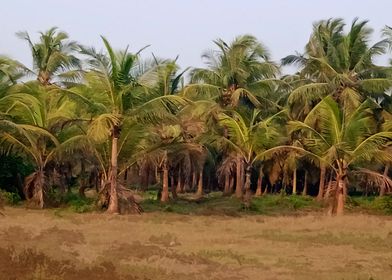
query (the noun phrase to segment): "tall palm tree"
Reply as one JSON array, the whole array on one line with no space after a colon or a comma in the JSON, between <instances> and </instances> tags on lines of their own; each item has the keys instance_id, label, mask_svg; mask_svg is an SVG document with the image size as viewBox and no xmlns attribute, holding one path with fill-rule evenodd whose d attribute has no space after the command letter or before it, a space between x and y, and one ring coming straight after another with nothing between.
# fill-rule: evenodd
<instances>
[{"instance_id":1,"label":"tall palm tree","mask_svg":"<svg viewBox=\"0 0 392 280\"><path fill-rule=\"evenodd\" d=\"M314 156L327 165L334 171L336 177L335 181L333 213L342 214L344 209L344 203L347 192L348 176L348 172L353 169L357 169L367 164L378 162L383 163L391 161L392 157L390 153L385 148L391 145L392 135L389 122L384 124L385 129L382 131L377 131L377 124L373 116L372 108L375 104L368 99L363 102L354 111L346 112L339 108L339 104L333 99L333 96L327 96L310 112L303 122L299 121L293 121L289 122L292 131L300 131L303 135L303 144L306 151L310 152L308 155Z\"/></svg>"},{"instance_id":2,"label":"tall palm tree","mask_svg":"<svg viewBox=\"0 0 392 280\"><path fill-rule=\"evenodd\" d=\"M33 67L30 71L30 73L34 74L41 85L48 85L52 83L62 83L73 82L80 77L80 60L74 55L79 48L76 42L68 40L68 34L62 31L58 31L56 27L53 27L45 32L40 32L39 42L35 43L31 40L30 35L26 32L18 32L17 36L27 42L31 50L33 61Z\"/></svg>"},{"instance_id":3,"label":"tall palm tree","mask_svg":"<svg viewBox=\"0 0 392 280\"><path fill-rule=\"evenodd\" d=\"M247 97L255 106L260 106L259 98L263 97L263 93L269 91L276 80L276 76L279 72L278 68L270 59L268 51L262 43L258 42L256 38L250 35L243 35L235 38L233 42L229 45L221 39L214 41L218 51L212 50L203 53L202 58L206 60L207 68L196 68L191 71L191 83L185 89L184 94L197 98L204 96L215 98L220 101L221 107L228 107L237 106L240 100L241 96Z\"/></svg>"},{"instance_id":4,"label":"tall palm tree","mask_svg":"<svg viewBox=\"0 0 392 280\"><path fill-rule=\"evenodd\" d=\"M280 136L277 126L278 119L286 112L282 111L265 119L260 119L260 110L254 110L250 116L234 111L228 113L230 114L222 113L218 116L220 126L227 129L227 137L218 136L215 140L227 145L237 154L237 167L244 162L245 176L245 191L250 192L251 172L257 159L257 154L278 144ZM236 189L236 197L242 197L242 189L240 184L237 184Z\"/></svg>"},{"instance_id":5,"label":"tall palm tree","mask_svg":"<svg viewBox=\"0 0 392 280\"><path fill-rule=\"evenodd\" d=\"M86 84L72 90L72 91L82 95L94 103L93 108L93 120L89 128L88 133L92 138L101 141L106 140L109 135L111 139L110 173L110 196L108 208L109 213L119 213L117 187L118 163L118 143L120 138L122 126L126 118L131 118L146 122L156 121L161 118L170 114L186 102L181 97L173 95L163 96L156 96L153 90L157 83L159 65L144 64L139 57L140 51L134 54L129 52L127 47L124 51L115 52L107 40L103 36L102 38L106 50L106 54L98 53L92 48L88 48L82 47L81 53L89 57L88 61L90 66L89 70L84 76Z\"/></svg>"},{"instance_id":6,"label":"tall palm tree","mask_svg":"<svg viewBox=\"0 0 392 280\"><path fill-rule=\"evenodd\" d=\"M375 64L373 58L386 52L391 41L387 38L369 46L370 37L373 31L367 26L368 21L361 21L354 19L348 32L344 32L344 23L342 19L331 19L318 22L314 25L312 34L303 54L290 55L282 59L282 65L298 65L300 68L296 78L292 80L293 89L288 100L292 107L297 107L299 116L303 119L310 110L324 97L331 94L340 105L353 110L368 97L376 99L384 94L384 92L392 86L392 82L389 69Z\"/></svg>"},{"instance_id":7,"label":"tall palm tree","mask_svg":"<svg viewBox=\"0 0 392 280\"><path fill-rule=\"evenodd\" d=\"M5 56L0 56L0 96L5 93L7 89L18 82L19 79L23 77L26 74L27 70L22 64Z\"/></svg>"},{"instance_id":8,"label":"tall palm tree","mask_svg":"<svg viewBox=\"0 0 392 280\"><path fill-rule=\"evenodd\" d=\"M61 146L60 138L64 138L61 134L72 124L78 119L76 112L76 103L66 97L53 86L43 86L34 81L27 83L13 86L4 97L0 99L0 105L1 111L5 113L0 116L0 125L2 128L0 135L2 145L6 146L10 151L14 151L23 155L34 163L36 171L26 178L24 187L26 198L36 203L42 208L46 206L48 201L47 192L49 188L47 176L47 167L50 162L55 161ZM79 133L74 131L64 140L68 140Z\"/></svg>"}]
</instances>

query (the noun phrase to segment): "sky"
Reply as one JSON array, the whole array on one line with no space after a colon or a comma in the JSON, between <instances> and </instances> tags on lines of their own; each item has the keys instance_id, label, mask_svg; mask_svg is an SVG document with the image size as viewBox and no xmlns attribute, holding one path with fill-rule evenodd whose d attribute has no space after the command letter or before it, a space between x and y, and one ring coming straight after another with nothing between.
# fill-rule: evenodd
<instances>
[{"instance_id":1,"label":"sky","mask_svg":"<svg viewBox=\"0 0 392 280\"><path fill-rule=\"evenodd\" d=\"M133 52L145 46L150 45L143 53L147 58L152 53L161 58L174 58L179 55L178 63L183 68L190 66L195 67L203 67L201 55L205 50L213 48L213 40L219 38L229 42L240 34L252 34L266 45L275 61L296 51L302 52L312 30L312 24L316 21L333 17L341 17L349 25L355 17L369 20L371 27L375 30L373 41L380 40L380 30L386 25L392 25L392 0L274 0L268 1L260 0L128 0L10 0L1 2L0 33L0 54L7 55L31 67L31 56L26 43L15 36L16 31L28 31L33 39L38 38L38 31L44 31L54 26L68 33L72 40L76 40L84 45L93 46L100 50L103 46L99 35L104 35L116 49L125 48L128 44ZM387 57L379 58L381 64L386 64Z\"/></svg>"}]
</instances>

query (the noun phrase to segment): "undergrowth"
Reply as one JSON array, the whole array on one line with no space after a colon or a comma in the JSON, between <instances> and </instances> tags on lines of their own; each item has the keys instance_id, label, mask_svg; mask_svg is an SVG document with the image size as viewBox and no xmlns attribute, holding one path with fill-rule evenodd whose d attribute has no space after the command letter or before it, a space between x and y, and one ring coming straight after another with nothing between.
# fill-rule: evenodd
<instances>
[{"instance_id":1,"label":"undergrowth","mask_svg":"<svg viewBox=\"0 0 392 280\"><path fill-rule=\"evenodd\" d=\"M219 215L236 216L242 214L281 214L288 215L301 210L311 210L316 211L320 209L321 205L314 201L313 197L303 196L267 195L260 197L254 197L249 204L245 204L241 200L234 197L225 197L219 192L215 193L211 193L200 199L195 199L187 195L181 195L178 199L163 203L155 199L147 199L142 202L143 209L147 212L153 212L157 211L170 212L181 214Z\"/></svg>"}]
</instances>

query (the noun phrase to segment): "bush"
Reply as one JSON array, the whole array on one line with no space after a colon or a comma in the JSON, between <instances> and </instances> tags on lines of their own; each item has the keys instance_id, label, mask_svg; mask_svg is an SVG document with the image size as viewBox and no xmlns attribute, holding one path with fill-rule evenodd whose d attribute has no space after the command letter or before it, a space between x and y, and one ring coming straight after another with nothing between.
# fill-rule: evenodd
<instances>
[{"instance_id":1,"label":"bush","mask_svg":"<svg viewBox=\"0 0 392 280\"><path fill-rule=\"evenodd\" d=\"M4 190L0 190L0 200L2 200L5 204L12 205L18 205L21 200L21 198L18 193L3 191Z\"/></svg>"},{"instance_id":2,"label":"bush","mask_svg":"<svg viewBox=\"0 0 392 280\"><path fill-rule=\"evenodd\" d=\"M294 212L297 210L311 209L316 210L322 206L316 202L315 202L313 198L308 196L292 195L264 195L260 197L256 197L252 200L250 210L264 214L271 213L289 214Z\"/></svg>"},{"instance_id":3,"label":"bush","mask_svg":"<svg viewBox=\"0 0 392 280\"><path fill-rule=\"evenodd\" d=\"M71 210L77 213L83 213L87 212L92 211L95 209L95 200L91 198L84 198L74 193L67 193L63 199L63 201L66 205L70 207Z\"/></svg>"},{"instance_id":4,"label":"bush","mask_svg":"<svg viewBox=\"0 0 392 280\"><path fill-rule=\"evenodd\" d=\"M347 197L347 207L351 209L355 208L359 208L366 211L373 213L376 212L375 214L392 214L392 196L390 195L388 196L383 196L381 197L377 196L377 197L373 196Z\"/></svg>"},{"instance_id":5,"label":"bush","mask_svg":"<svg viewBox=\"0 0 392 280\"><path fill-rule=\"evenodd\" d=\"M392 214L392 196L390 195L388 196L386 196L378 197L374 199L373 208L377 210L379 210L387 214Z\"/></svg>"}]
</instances>

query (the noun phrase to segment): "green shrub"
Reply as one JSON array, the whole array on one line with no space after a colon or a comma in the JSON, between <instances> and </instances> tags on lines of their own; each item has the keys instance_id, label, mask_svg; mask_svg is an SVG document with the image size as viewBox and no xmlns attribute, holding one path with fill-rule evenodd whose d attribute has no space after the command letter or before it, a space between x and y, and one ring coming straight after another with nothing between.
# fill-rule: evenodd
<instances>
[{"instance_id":1,"label":"green shrub","mask_svg":"<svg viewBox=\"0 0 392 280\"><path fill-rule=\"evenodd\" d=\"M5 204L12 205L18 205L21 200L21 198L18 193L3 191L4 190L0 190L0 193L1 199Z\"/></svg>"},{"instance_id":2,"label":"green shrub","mask_svg":"<svg viewBox=\"0 0 392 280\"><path fill-rule=\"evenodd\" d=\"M392 195L388 195L390 196L384 196L375 198L373 204L373 208L377 210L379 210L387 214L392 214Z\"/></svg>"},{"instance_id":3,"label":"green shrub","mask_svg":"<svg viewBox=\"0 0 392 280\"><path fill-rule=\"evenodd\" d=\"M271 213L289 214L297 210L306 209L311 209L315 210L322 206L316 202L315 202L313 198L309 196L291 195L280 195L264 195L260 197L256 197L252 199L250 210L255 212L264 214Z\"/></svg>"},{"instance_id":4,"label":"green shrub","mask_svg":"<svg viewBox=\"0 0 392 280\"><path fill-rule=\"evenodd\" d=\"M364 196L352 197L348 196L347 199L347 204L346 206L351 209L356 208L357 208L370 212L375 212L381 214L392 214L392 196L390 195L388 196L377 197L373 196Z\"/></svg>"},{"instance_id":5,"label":"green shrub","mask_svg":"<svg viewBox=\"0 0 392 280\"><path fill-rule=\"evenodd\" d=\"M83 213L87 212L92 211L95 209L95 200L91 198L84 198L75 193L67 193L63 199L64 204L65 204L70 207L71 210L77 213Z\"/></svg>"}]
</instances>

